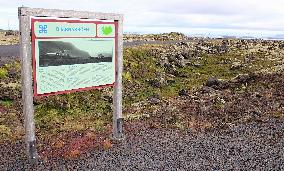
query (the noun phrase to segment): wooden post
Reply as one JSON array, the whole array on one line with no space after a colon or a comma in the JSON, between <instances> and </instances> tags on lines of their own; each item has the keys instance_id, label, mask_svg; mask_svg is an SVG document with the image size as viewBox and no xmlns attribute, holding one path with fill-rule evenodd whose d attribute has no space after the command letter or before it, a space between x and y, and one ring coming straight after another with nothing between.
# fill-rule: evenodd
<instances>
[{"instance_id":1,"label":"wooden post","mask_svg":"<svg viewBox=\"0 0 284 171\"><path fill-rule=\"evenodd\" d=\"M38 156L36 148L35 126L34 119L33 93L32 84L32 68L31 57L30 24L30 20L29 16L25 16L21 14L21 8L19 8L20 40L20 48L21 68L22 90L23 109L24 119L25 134L25 138L27 149L27 154L31 162L33 163L37 160Z\"/></svg>"},{"instance_id":2,"label":"wooden post","mask_svg":"<svg viewBox=\"0 0 284 171\"><path fill-rule=\"evenodd\" d=\"M122 18L116 22L118 22L118 47L117 51L116 68L116 77L114 91L114 98L113 123L113 138L117 140L120 140L124 138L123 133L122 126L123 122L122 111L122 82L123 62L123 18Z\"/></svg>"}]
</instances>

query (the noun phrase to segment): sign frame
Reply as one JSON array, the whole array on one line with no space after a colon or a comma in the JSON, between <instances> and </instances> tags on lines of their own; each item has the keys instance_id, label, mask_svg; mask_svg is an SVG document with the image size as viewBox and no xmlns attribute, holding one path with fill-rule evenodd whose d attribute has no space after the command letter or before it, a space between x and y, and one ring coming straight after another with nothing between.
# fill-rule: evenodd
<instances>
[{"instance_id":1,"label":"sign frame","mask_svg":"<svg viewBox=\"0 0 284 171\"><path fill-rule=\"evenodd\" d=\"M122 114L122 82L123 60L123 18L124 18L122 14L106 13L97 12L81 11L68 10L52 9L34 8L24 7L19 7L18 10L19 25L20 37L20 48L21 70L22 89L23 111L24 116L25 138L27 153L29 160L32 164L36 163L39 157L36 148L35 124L34 119L34 109L33 102L34 98L33 87L32 53L31 40L31 17L44 17L67 18L85 19L100 20L114 20L117 24L117 39L116 46L117 46L115 54L115 81L114 85L113 106L113 132L112 137L116 140L120 140L124 139L123 131L122 126L123 119Z\"/></svg>"},{"instance_id":2,"label":"sign frame","mask_svg":"<svg viewBox=\"0 0 284 171\"><path fill-rule=\"evenodd\" d=\"M65 19L58 18L60 19L52 18L48 18L44 19L43 17L39 18L31 18L31 24L32 40L31 38L32 44L32 56L33 76L33 85L34 97L38 97L54 95L69 93L73 92L90 90L95 89L99 89L107 87L114 87L115 83L107 84L95 86L85 87L76 89L72 89L66 90L47 93L42 94L38 94L37 89L37 85L36 64L37 60L36 62L35 46L36 34L35 36L34 26L35 22L55 22L76 23L91 23L96 24L96 34L95 36L81 37L69 37L71 36L65 37L61 36L51 37L40 37L37 39L43 39L64 38L113 38L114 40L114 46L115 50L114 57L114 80L116 80L116 73L115 75L116 67L117 50L118 46L118 22L116 21L110 22L112 21L106 21L108 22L102 21L87 20L69 19ZM113 24L115 27L115 31L114 36L106 37L102 36L98 36L98 24Z\"/></svg>"}]
</instances>

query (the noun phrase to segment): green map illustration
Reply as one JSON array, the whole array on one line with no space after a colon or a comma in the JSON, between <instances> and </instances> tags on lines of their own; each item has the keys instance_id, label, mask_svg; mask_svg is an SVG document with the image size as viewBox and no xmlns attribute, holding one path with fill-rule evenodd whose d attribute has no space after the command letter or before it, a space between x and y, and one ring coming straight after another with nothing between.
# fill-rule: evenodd
<instances>
[{"instance_id":1,"label":"green map illustration","mask_svg":"<svg viewBox=\"0 0 284 171\"><path fill-rule=\"evenodd\" d=\"M113 29L112 30L112 26L103 26L102 29L102 31L104 35L108 35L112 33Z\"/></svg>"}]
</instances>

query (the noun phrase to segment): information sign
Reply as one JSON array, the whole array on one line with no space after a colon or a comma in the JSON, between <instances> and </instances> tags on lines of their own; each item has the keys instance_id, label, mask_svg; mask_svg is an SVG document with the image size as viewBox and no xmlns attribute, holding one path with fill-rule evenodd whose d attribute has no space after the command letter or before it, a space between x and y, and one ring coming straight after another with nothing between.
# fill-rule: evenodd
<instances>
[{"instance_id":1,"label":"information sign","mask_svg":"<svg viewBox=\"0 0 284 171\"><path fill-rule=\"evenodd\" d=\"M32 18L32 36L34 89L34 95L38 96L54 94L60 94L68 92L97 88L103 86L113 86L115 81L115 62L117 43L117 25L115 21L78 20L50 19L42 17L42 18L36 17L38 18Z\"/></svg>"}]
</instances>

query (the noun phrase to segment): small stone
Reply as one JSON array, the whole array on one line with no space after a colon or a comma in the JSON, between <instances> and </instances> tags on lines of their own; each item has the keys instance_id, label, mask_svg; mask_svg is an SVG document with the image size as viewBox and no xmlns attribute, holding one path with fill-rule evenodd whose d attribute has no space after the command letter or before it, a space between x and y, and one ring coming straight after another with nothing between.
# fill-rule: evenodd
<instances>
[{"instance_id":1,"label":"small stone","mask_svg":"<svg viewBox=\"0 0 284 171\"><path fill-rule=\"evenodd\" d=\"M185 67L186 64L185 61L184 57L182 56L183 55L179 56L179 58L176 62L176 64L177 66L183 68L181 67Z\"/></svg>"},{"instance_id":2,"label":"small stone","mask_svg":"<svg viewBox=\"0 0 284 171\"><path fill-rule=\"evenodd\" d=\"M180 95L178 96L188 96L189 95L188 90L184 89L181 89L178 94Z\"/></svg>"},{"instance_id":3,"label":"small stone","mask_svg":"<svg viewBox=\"0 0 284 171\"><path fill-rule=\"evenodd\" d=\"M113 146L110 140L108 139L107 139L103 141L103 146L104 150L108 150Z\"/></svg>"},{"instance_id":4,"label":"small stone","mask_svg":"<svg viewBox=\"0 0 284 171\"><path fill-rule=\"evenodd\" d=\"M160 103L160 99L159 99L155 97L152 97L148 99L148 102L151 104L155 105Z\"/></svg>"},{"instance_id":5,"label":"small stone","mask_svg":"<svg viewBox=\"0 0 284 171\"><path fill-rule=\"evenodd\" d=\"M177 61L176 60L175 56L170 56L169 58L168 56L168 61L171 62Z\"/></svg>"},{"instance_id":6,"label":"small stone","mask_svg":"<svg viewBox=\"0 0 284 171\"><path fill-rule=\"evenodd\" d=\"M199 68L202 67L202 64L198 62L194 62L192 65L195 67Z\"/></svg>"},{"instance_id":7,"label":"small stone","mask_svg":"<svg viewBox=\"0 0 284 171\"><path fill-rule=\"evenodd\" d=\"M240 69L243 65L239 62L233 62L230 68L231 70L235 70Z\"/></svg>"},{"instance_id":8,"label":"small stone","mask_svg":"<svg viewBox=\"0 0 284 171\"><path fill-rule=\"evenodd\" d=\"M157 74L155 79L149 81L149 82L151 85L152 86L157 88L161 88L161 87L166 85L167 83L167 81L165 79L165 75L163 74Z\"/></svg>"}]
</instances>

